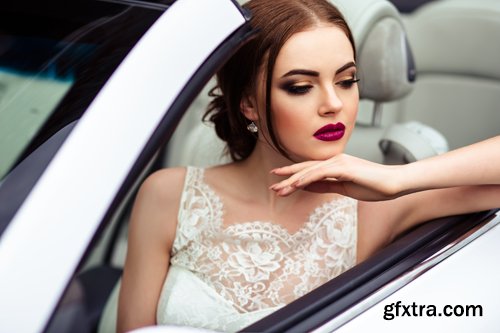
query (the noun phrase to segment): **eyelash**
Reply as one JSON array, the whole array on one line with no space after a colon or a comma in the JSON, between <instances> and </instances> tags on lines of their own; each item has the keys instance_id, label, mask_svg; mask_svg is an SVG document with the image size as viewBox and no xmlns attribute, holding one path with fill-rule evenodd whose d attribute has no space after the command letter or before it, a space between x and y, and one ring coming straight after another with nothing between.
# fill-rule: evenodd
<instances>
[{"instance_id":1,"label":"eyelash","mask_svg":"<svg viewBox=\"0 0 500 333\"><path fill-rule=\"evenodd\" d=\"M359 79L351 78L353 79L344 80L337 83L335 84L338 85L342 88L347 89L351 88L354 84L360 81L360 79Z\"/></svg>"},{"instance_id":2,"label":"eyelash","mask_svg":"<svg viewBox=\"0 0 500 333\"><path fill-rule=\"evenodd\" d=\"M290 86L286 86L285 89L289 94L296 95L303 95L309 92L312 87L312 85L297 85L299 86L293 85L288 85Z\"/></svg>"},{"instance_id":3,"label":"eyelash","mask_svg":"<svg viewBox=\"0 0 500 333\"><path fill-rule=\"evenodd\" d=\"M313 86L311 85L298 85L290 84L283 87L285 91L292 95L303 95L309 92L310 90ZM344 89L348 89L350 88L356 83L360 81L360 79L359 79L351 78L353 79L349 79L341 81L335 84L337 85Z\"/></svg>"}]
</instances>

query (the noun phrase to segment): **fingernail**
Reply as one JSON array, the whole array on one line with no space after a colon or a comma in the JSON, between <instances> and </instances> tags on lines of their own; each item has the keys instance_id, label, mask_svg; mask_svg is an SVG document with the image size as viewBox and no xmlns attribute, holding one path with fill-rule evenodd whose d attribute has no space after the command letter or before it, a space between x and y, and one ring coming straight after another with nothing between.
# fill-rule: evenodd
<instances>
[{"instance_id":1,"label":"fingernail","mask_svg":"<svg viewBox=\"0 0 500 333\"><path fill-rule=\"evenodd\" d=\"M286 185L279 183L275 185L275 190L279 190L289 187L289 185Z\"/></svg>"},{"instance_id":2,"label":"fingernail","mask_svg":"<svg viewBox=\"0 0 500 333\"><path fill-rule=\"evenodd\" d=\"M287 186L285 187L279 191L279 194L282 195L286 195L290 193L291 191L292 193L293 188L291 186Z\"/></svg>"}]
</instances>

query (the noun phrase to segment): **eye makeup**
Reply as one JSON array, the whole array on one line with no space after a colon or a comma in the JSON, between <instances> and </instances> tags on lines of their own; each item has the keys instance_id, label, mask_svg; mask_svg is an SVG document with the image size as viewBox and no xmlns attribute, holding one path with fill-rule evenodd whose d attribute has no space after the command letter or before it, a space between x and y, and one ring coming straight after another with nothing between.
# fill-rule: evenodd
<instances>
[{"instance_id":1,"label":"eye makeup","mask_svg":"<svg viewBox=\"0 0 500 333\"><path fill-rule=\"evenodd\" d=\"M360 81L360 79L353 77L352 78L344 80L338 81L340 82L335 83L335 85L339 86L344 89L348 89L350 88L356 83Z\"/></svg>"},{"instance_id":2,"label":"eye makeup","mask_svg":"<svg viewBox=\"0 0 500 333\"><path fill-rule=\"evenodd\" d=\"M296 81L290 80L291 81L286 81L282 83L279 87L283 90L289 94L294 95L302 95L307 93L312 89L313 85L305 83L297 83Z\"/></svg>"},{"instance_id":3,"label":"eye makeup","mask_svg":"<svg viewBox=\"0 0 500 333\"><path fill-rule=\"evenodd\" d=\"M352 64L351 66L343 70L345 71L346 69L350 69L350 71L341 76L340 79L335 82L335 85L340 87L343 89L347 89L351 88L354 84L360 81L359 77L358 79L357 77L357 73L356 69ZM336 72L337 75L342 72Z\"/></svg>"},{"instance_id":4,"label":"eye makeup","mask_svg":"<svg viewBox=\"0 0 500 333\"><path fill-rule=\"evenodd\" d=\"M304 69L292 69L281 77L285 81L279 84L279 88L291 95L305 95L315 86L306 80L300 80L292 78L294 76L299 75L311 77L310 79L319 78L320 73L316 71ZM338 69L335 73L336 78L342 75L340 80L335 80L334 84L342 89L349 89L360 80L356 77L356 66L354 62L349 62Z\"/></svg>"},{"instance_id":5,"label":"eye makeup","mask_svg":"<svg viewBox=\"0 0 500 333\"><path fill-rule=\"evenodd\" d=\"M294 81L287 81L279 85L280 89L281 89L291 95L302 95L306 94L313 88L313 84L302 83L298 83ZM361 80L354 76L353 77L346 79L341 80L335 83L335 85L343 89L349 89L356 83Z\"/></svg>"}]
</instances>

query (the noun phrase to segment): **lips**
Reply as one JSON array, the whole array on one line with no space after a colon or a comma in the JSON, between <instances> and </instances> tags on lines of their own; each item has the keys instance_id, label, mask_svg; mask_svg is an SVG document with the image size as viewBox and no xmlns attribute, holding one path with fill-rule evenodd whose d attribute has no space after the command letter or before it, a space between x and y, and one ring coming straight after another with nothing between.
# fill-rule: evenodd
<instances>
[{"instance_id":1,"label":"lips","mask_svg":"<svg viewBox=\"0 0 500 333\"><path fill-rule=\"evenodd\" d=\"M344 136L345 132L345 126L344 124L339 122L340 123L332 124L328 124L322 127L318 130L315 132L313 136L317 139L323 141L335 141L340 139Z\"/></svg>"}]
</instances>

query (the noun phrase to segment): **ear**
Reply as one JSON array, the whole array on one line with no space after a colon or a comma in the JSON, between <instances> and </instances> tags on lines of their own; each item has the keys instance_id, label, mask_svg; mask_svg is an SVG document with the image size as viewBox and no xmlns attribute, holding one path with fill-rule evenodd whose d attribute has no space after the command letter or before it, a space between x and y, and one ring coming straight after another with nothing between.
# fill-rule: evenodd
<instances>
[{"instance_id":1,"label":"ear","mask_svg":"<svg viewBox=\"0 0 500 333\"><path fill-rule=\"evenodd\" d=\"M245 94L242 98L240 102L240 110L247 119L251 121L257 121L259 118L256 101L254 97L249 95Z\"/></svg>"}]
</instances>

